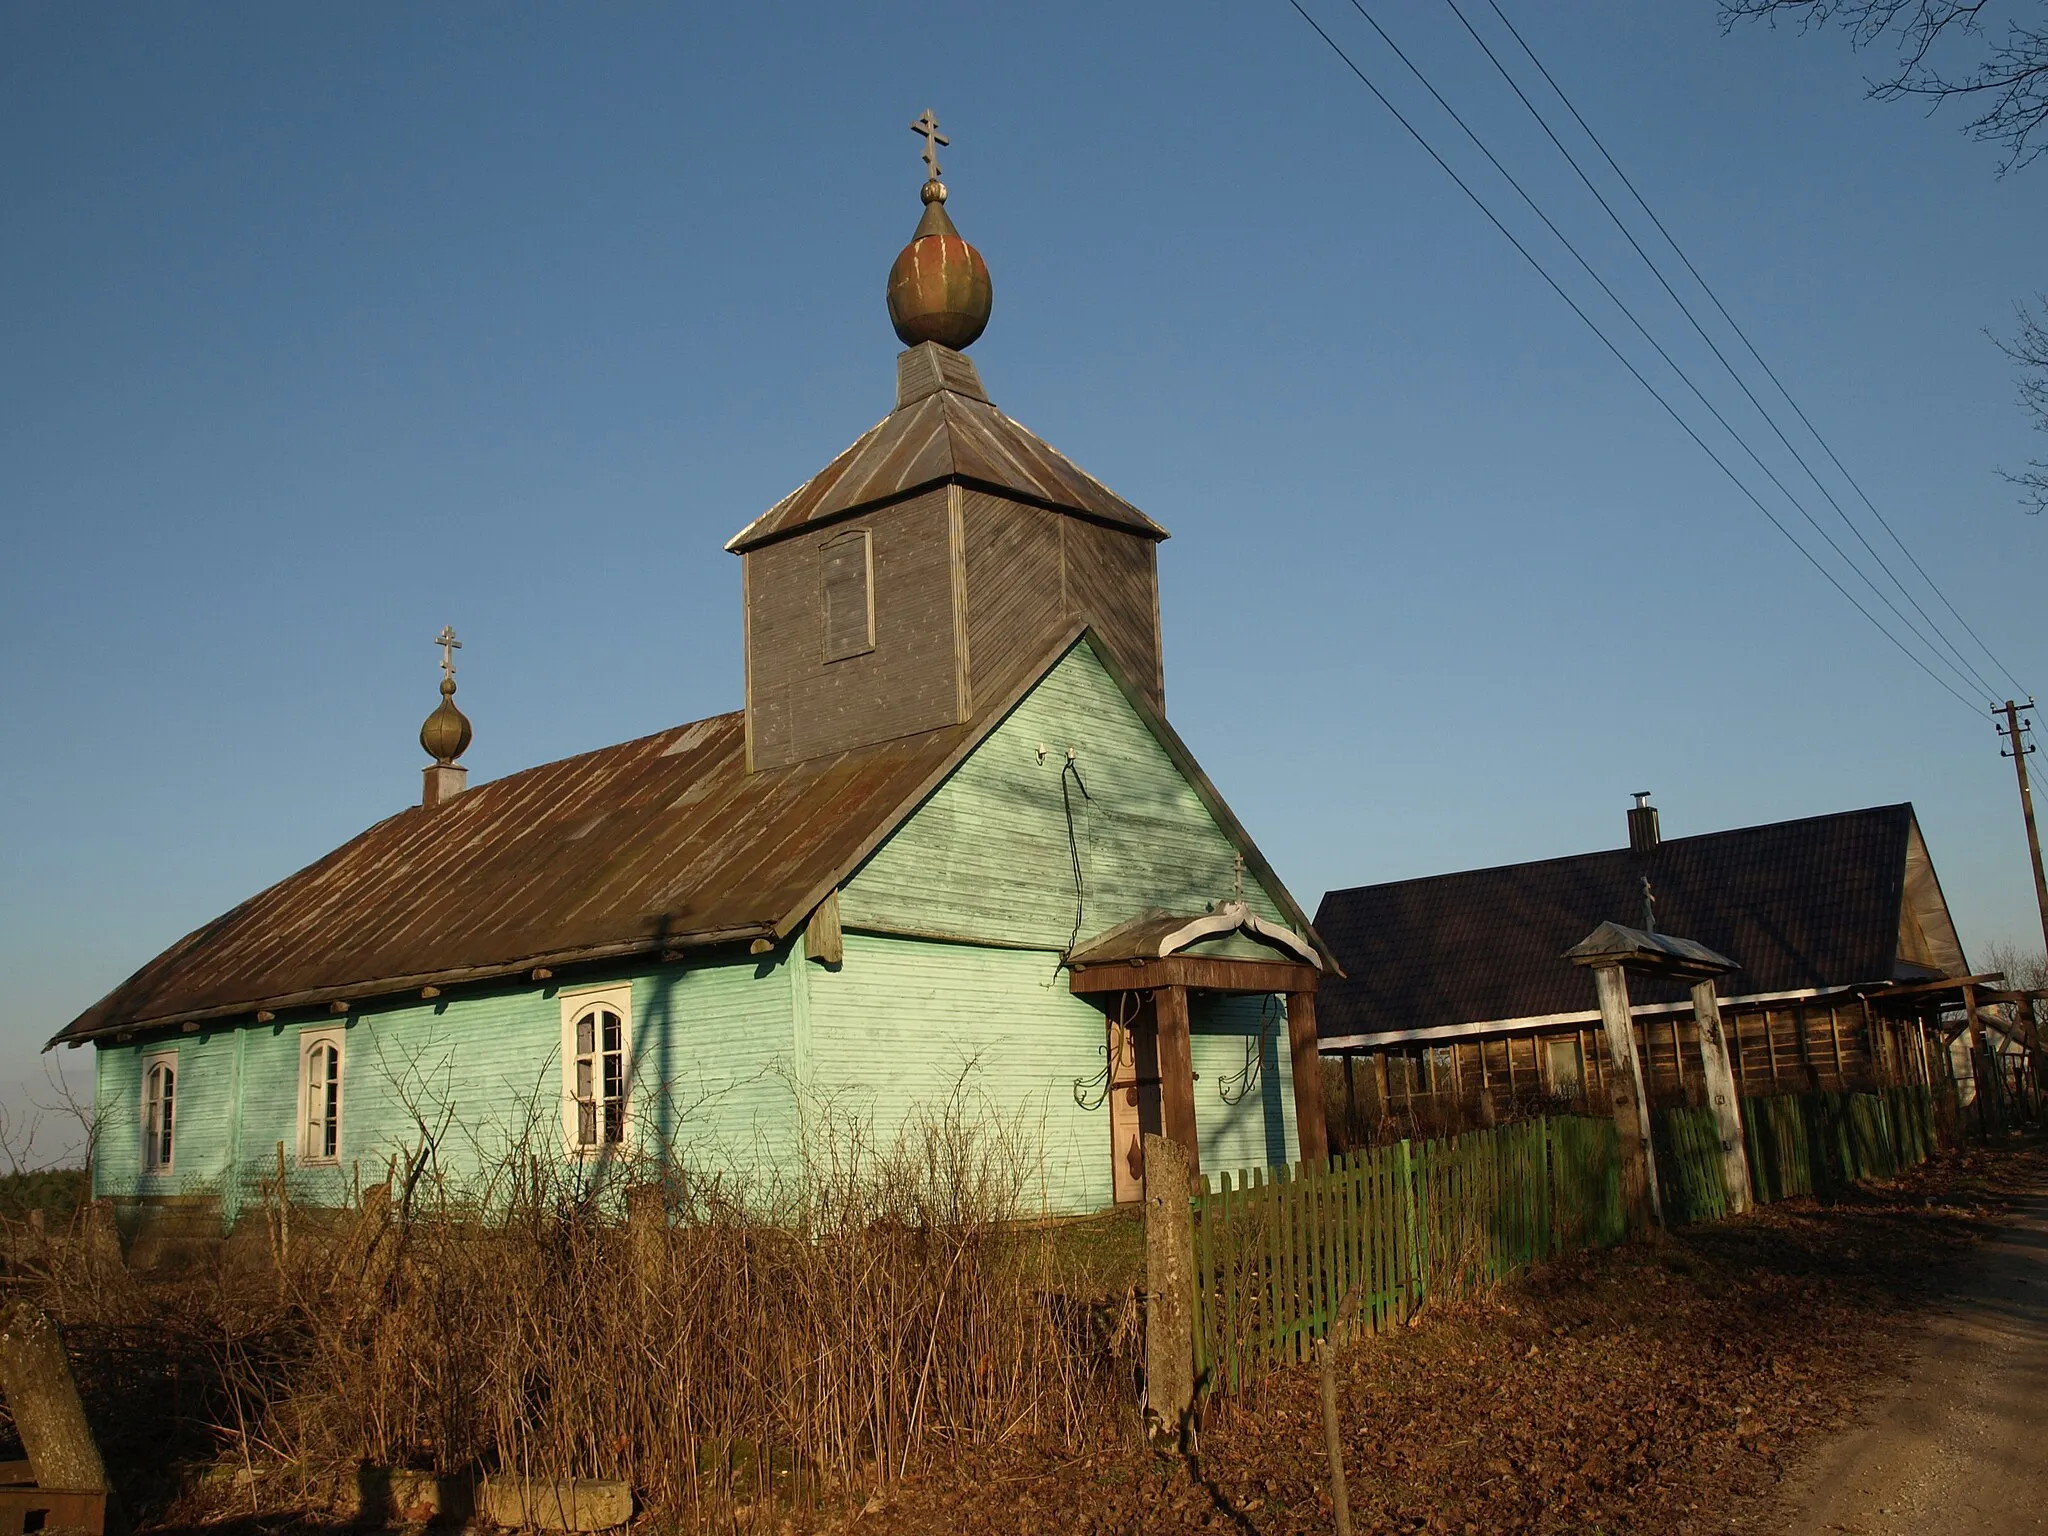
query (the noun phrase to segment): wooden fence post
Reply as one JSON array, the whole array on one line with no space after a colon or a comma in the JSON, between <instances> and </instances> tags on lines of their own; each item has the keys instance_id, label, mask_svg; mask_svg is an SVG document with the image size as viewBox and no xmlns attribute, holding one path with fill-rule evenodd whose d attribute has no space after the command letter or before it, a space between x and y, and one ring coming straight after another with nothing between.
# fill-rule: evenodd
<instances>
[{"instance_id":1,"label":"wooden fence post","mask_svg":"<svg viewBox=\"0 0 2048 1536\"><path fill-rule=\"evenodd\" d=\"M1176 1140L1149 1134L1143 1140L1146 1280L1145 1317L1146 1411L1148 1432L1158 1441L1170 1434L1184 1451L1194 1393L1193 1252L1188 1153Z\"/></svg>"},{"instance_id":2,"label":"wooden fence post","mask_svg":"<svg viewBox=\"0 0 2048 1536\"><path fill-rule=\"evenodd\" d=\"M1714 1112L1721 1149L1721 1172L1730 1214L1741 1214L1749 1209L1752 1201L1749 1171L1736 1086L1730 1068L1714 979L1708 978L1694 983L1691 990L1708 1103Z\"/></svg>"},{"instance_id":3,"label":"wooden fence post","mask_svg":"<svg viewBox=\"0 0 2048 1536\"><path fill-rule=\"evenodd\" d=\"M1625 975L1619 964L1603 964L1592 967L1611 1065L1610 1090L1622 1172L1622 1193L1632 1226L1639 1234L1653 1231L1663 1224L1647 1096L1638 1059Z\"/></svg>"},{"instance_id":4,"label":"wooden fence post","mask_svg":"<svg viewBox=\"0 0 2048 1536\"><path fill-rule=\"evenodd\" d=\"M634 1274L647 1296L660 1295L666 1263L668 1220L663 1187L658 1183L639 1183L628 1188L626 1195L628 1245Z\"/></svg>"},{"instance_id":5,"label":"wooden fence post","mask_svg":"<svg viewBox=\"0 0 2048 1536\"><path fill-rule=\"evenodd\" d=\"M1991 1131L2005 1129L1999 1103L2001 1095L1995 1067L1991 1058L1977 1003L1975 986L1965 983L1961 989L1969 1033L1977 1127L1980 1139L1987 1137Z\"/></svg>"},{"instance_id":6,"label":"wooden fence post","mask_svg":"<svg viewBox=\"0 0 2048 1536\"><path fill-rule=\"evenodd\" d=\"M104 1493L108 1488L105 1467L86 1420L59 1330L44 1312L26 1303L15 1303L0 1319L0 1387L39 1487Z\"/></svg>"}]
</instances>

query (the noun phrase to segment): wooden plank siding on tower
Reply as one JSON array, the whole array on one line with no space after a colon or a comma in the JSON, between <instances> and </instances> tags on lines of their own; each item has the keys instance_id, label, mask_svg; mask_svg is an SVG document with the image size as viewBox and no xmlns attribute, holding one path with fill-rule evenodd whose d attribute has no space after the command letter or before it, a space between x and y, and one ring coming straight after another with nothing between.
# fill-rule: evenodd
<instances>
[{"instance_id":1,"label":"wooden plank siding on tower","mask_svg":"<svg viewBox=\"0 0 2048 1536\"><path fill-rule=\"evenodd\" d=\"M729 543L743 557L749 764L761 770L970 718L985 699L1001 695L1054 639L1079 624L1089 625L1156 712L1164 709L1155 555L1165 531L1046 447L988 405L970 361L919 347L899 360L899 408L837 461ZM873 558L872 649L851 656L825 639L820 565L850 529L866 532Z\"/></svg>"}]
</instances>

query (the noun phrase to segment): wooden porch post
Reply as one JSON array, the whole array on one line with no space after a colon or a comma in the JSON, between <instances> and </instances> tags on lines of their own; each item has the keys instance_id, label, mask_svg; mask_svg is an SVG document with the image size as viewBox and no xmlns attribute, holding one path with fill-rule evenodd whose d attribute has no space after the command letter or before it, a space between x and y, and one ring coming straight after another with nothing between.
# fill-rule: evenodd
<instances>
[{"instance_id":1,"label":"wooden porch post","mask_svg":"<svg viewBox=\"0 0 2048 1536\"><path fill-rule=\"evenodd\" d=\"M1328 1151L1315 1007L1314 992L1289 992L1285 997L1291 1059L1299 1157L1307 1165L1327 1159Z\"/></svg>"},{"instance_id":2,"label":"wooden porch post","mask_svg":"<svg viewBox=\"0 0 2048 1536\"><path fill-rule=\"evenodd\" d=\"M1610 1092L1621 1158L1622 1197L1633 1227L1640 1235L1662 1226L1663 1220L1651 1136L1650 1114L1638 1057L1625 977L1621 965L1609 964L1592 967L1611 1065Z\"/></svg>"},{"instance_id":3,"label":"wooden porch post","mask_svg":"<svg viewBox=\"0 0 2048 1536\"><path fill-rule=\"evenodd\" d=\"M1995 1073L1988 1058L1986 1040L1976 1000L1976 988L1966 983L1961 990L1968 1025L1977 1126L1980 1136L1987 1135L1992 1127L1987 1117L1992 1111L1997 1095Z\"/></svg>"},{"instance_id":4,"label":"wooden porch post","mask_svg":"<svg viewBox=\"0 0 2048 1536\"><path fill-rule=\"evenodd\" d=\"M1709 978L1694 983L1691 990L1707 1100L1714 1112L1721 1145L1722 1176L1732 1214L1739 1214L1749 1209L1751 1202L1751 1183L1736 1086L1730 1069L1714 980Z\"/></svg>"},{"instance_id":5,"label":"wooden porch post","mask_svg":"<svg viewBox=\"0 0 2048 1536\"><path fill-rule=\"evenodd\" d=\"M1163 1134L1187 1151L1189 1178L1200 1177L1198 1134L1195 1113L1191 1051L1189 1003L1185 985L1168 985L1154 989L1158 1065L1161 1081L1161 1114Z\"/></svg>"}]
</instances>

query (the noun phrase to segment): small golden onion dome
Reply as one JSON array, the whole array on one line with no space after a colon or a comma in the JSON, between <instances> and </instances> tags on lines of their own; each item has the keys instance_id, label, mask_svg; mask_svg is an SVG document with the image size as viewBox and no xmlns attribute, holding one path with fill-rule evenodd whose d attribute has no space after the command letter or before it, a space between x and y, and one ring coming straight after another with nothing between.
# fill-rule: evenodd
<instances>
[{"instance_id":1,"label":"small golden onion dome","mask_svg":"<svg viewBox=\"0 0 2048 1536\"><path fill-rule=\"evenodd\" d=\"M988 270L979 252L959 235L944 208L948 189L936 179L925 182L921 195L926 208L910 243L899 254L890 272L886 294L889 313L897 336L907 347L931 341L954 350L963 350L983 334L992 310L992 287Z\"/></svg>"},{"instance_id":2,"label":"small golden onion dome","mask_svg":"<svg viewBox=\"0 0 2048 1536\"><path fill-rule=\"evenodd\" d=\"M457 687L453 678L445 675L440 685L442 701L427 718L420 731L420 741L424 750L441 766L452 765L470 745L472 738L472 725L452 700Z\"/></svg>"}]
</instances>

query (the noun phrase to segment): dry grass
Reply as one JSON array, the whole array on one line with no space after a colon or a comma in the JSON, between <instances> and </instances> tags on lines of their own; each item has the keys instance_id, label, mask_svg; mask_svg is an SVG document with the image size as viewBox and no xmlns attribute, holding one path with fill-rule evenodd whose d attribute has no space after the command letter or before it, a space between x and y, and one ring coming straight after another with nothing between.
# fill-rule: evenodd
<instances>
[{"instance_id":1,"label":"dry grass","mask_svg":"<svg viewBox=\"0 0 2048 1536\"><path fill-rule=\"evenodd\" d=\"M526 1145L476 1180L447 1178L427 1149L339 1213L268 1206L269 1237L174 1276L137 1276L90 1254L82 1236L44 1240L12 1266L14 1286L36 1293L69 1330L104 1434L123 1442L123 1418L153 1420L155 1446L122 1443L163 1472L176 1457L243 1464L242 1511L350 1508L362 1466L628 1479L645 1509L688 1520L773 1494L801 1503L864 1497L969 1449L1029 1436L1078 1442L1115 1414L1122 1371L1091 1298L1102 1244L1029 1219L1034 1158L959 1094L882 1142L861 1126L814 1127L800 1175L743 1188L657 1153L583 1165ZM143 1507L163 1508L171 1482L143 1476L129 1492Z\"/></svg>"}]
</instances>

